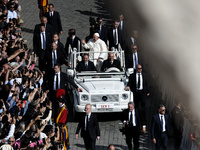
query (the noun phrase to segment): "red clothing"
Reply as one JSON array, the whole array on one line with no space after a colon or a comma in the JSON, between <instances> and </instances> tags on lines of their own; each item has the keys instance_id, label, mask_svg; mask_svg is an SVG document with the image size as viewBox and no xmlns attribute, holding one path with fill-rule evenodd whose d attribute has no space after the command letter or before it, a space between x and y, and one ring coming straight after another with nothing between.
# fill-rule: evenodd
<instances>
[{"instance_id":1,"label":"red clothing","mask_svg":"<svg viewBox=\"0 0 200 150\"><path fill-rule=\"evenodd\" d=\"M67 109L64 109L61 115L59 120L59 124L65 124L67 119L68 111Z\"/></svg>"}]
</instances>

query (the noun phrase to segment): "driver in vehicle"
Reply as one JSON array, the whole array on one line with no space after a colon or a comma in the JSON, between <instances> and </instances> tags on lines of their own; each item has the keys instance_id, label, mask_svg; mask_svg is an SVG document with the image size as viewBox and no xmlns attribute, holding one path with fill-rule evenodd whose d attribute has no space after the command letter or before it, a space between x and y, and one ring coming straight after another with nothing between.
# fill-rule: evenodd
<instances>
[{"instance_id":1,"label":"driver in vehicle","mask_svg":"<svg viewBox=\"0 0 200 150\"><path fill-rule=\"evenodd\" d=\"M102 67L101 66L101 71L107 71L108 68L114 67L120 70L121 71L122 70L120 65L120 61L115 59L114 58L114 53L112 52L113 53L109 53L108 58L108 59L104 61Z\"/></svg>"},{"instance_id":2,"label":"driver in vehicle","mask_svg":"<svg viewBox=\"0 0 200 150\"><path fill-rule=\"evenodd\" d=\"M93 62L89 61L89 55L88 54L84 54L83 59L81 62L79 62L76 68L76 69L78 72L85 71L97 71L96 67L95 67Z\"/></svg>"}]
</instances>

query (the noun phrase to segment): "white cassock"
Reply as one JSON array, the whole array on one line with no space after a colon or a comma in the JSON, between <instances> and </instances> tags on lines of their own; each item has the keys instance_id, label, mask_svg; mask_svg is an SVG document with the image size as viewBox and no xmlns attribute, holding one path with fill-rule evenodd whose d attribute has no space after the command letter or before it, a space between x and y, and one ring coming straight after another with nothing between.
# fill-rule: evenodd
<instances>
[{"instance_id":1,"label":"white cassock","mask_svg":"<svg viewBox=\"0 0 200 150\"><path fill-rule=\"evenodd\" d=\"M90 60L94 62L94 66L95 64L97 68L97 70L99 70L98 68L101 67L102 63L102 62L98 64L97 63L97 59L99 59L99 57L102 61L106 59L107 59L107 53L103 53L108 51L107 48L107 47L104 41L100 39L98 39L95 43L93 39L91 39L84 45L83 46L84 48L89 49L90 49L91 54L90 52L89 56ZM93 53L94 52L96 53Z\"/></svg>"}]
</instances>

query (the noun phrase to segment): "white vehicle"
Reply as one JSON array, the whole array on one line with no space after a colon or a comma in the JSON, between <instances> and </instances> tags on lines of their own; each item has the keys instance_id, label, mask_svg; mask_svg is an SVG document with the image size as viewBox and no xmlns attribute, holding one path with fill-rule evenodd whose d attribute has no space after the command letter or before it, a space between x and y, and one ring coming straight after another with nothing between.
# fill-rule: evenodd
<instances>
[{"instance_id":1,"label":"white vehicle","mask_svg":"<svg viewBox=\"0 0 200 150\"><path fill-rule=\"evenodd\" d=\"M80 59L80 55L84 53L91 53L89 52L78 52L74 51L71 55L71 68L66 70L69 77L72 77L77 85L83 89L83 92L79 92L75 89L69 85L69 88L72 89L73 96L74 112L84 112L85 104L90 103L92 106L92 111L97 113L112 112L121 112L125 109L127 108L127 103L131 101L133 101L133 95L131 91L126 91L125 88L127 86L128 78L127 73L123 70L125 70L124 57L124 53L123 51L119 52L118 51L114 52L116 58L120 61L123 72L118 69L113 67L108 69L106 72L87 71L83 72L78 72L76 71L77 59Z\"/></svg>"}]
</instances>

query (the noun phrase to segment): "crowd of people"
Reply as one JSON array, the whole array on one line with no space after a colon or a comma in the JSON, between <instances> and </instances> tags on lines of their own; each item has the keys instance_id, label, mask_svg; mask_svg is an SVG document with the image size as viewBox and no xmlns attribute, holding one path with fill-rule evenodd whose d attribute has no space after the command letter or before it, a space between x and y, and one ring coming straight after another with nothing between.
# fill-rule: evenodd
<instances>
[{"instance_id":1,"label":"crowd of people","mask_svg":"<svg viewBox=\"0 0 200 150\"><path fill-rule=\"evenodd\" d=\"M72 50L96 52L92 55L84 54L82 61L78 62L76 69L78 71L106 71L108 68L115 67L121 70L120 62L114 58L114 54L111 50L122 48L125 52L125 65L126 69L131 68L136 71L130 76L126 90L131 90L134 94L134 102L128 103L128 109L124 111L122 121L125 125L126 142L129 149L132 149L132 140L133 138L134 149L139 149L139 138L140 132L146 132L146 116L145 99L150 93L146 76L143 72L137 45L138 39L138 30L133 30L131 35L127 35L126 23L122 14L119 15L119 20L114 20L111 28L108 28L103 25L103 19L99 17L97 20L90 18L90 34L84 39L77 38L75 29L69 29L68 36L65 46L59 41L59 37L62 33L62 26L59 12L55 11L53 3L48 5L48 12L40 6L41 10L41 22L35 26L33 40L33 50L29 49L22 35L21 28L23 25L23 21L20 17L21 7L17 0L1 0L0 5L0 98L0 148L21 149L69 149L69 138L66 124L69 111L67 107L70 103L68 94L66 91L66 84L70 84L80 92L83 90L74 83L74 81L61 71L61 65L64 64L70 68L69 57ZM95 150L95 141L100 139L100 131L98 123L97 116L92 113L91 104L86 104L85 109L86 114L84 114L79 123L76 134L77 139L80 130L87 150ZM167 130L167 121L158 121L159 116L153 116L152 135L153 141L158 149L163 145L166 148L167 135L165 134ZM168 119L168 116L164 115L165 108L162 104L159 108L159 113ZM177 129L177 140L181 135L181 131ZM110 144L107 149L115 149L114 145ZM159 125L163 126L162 131L157 131ZM177 110L175 112L173 116L176 121L176 114ZM111 51L108 55L105 52ZM38 67L35 66L38 61ZM182 125L184 120L181 120ZM178 147L180 147L180 141Z\"/></svg>"}]
</instances>

